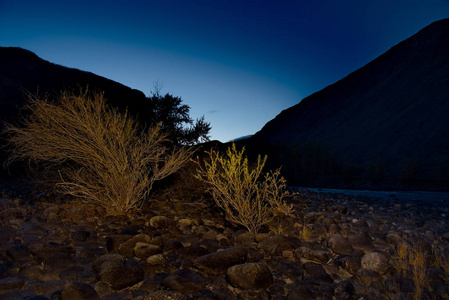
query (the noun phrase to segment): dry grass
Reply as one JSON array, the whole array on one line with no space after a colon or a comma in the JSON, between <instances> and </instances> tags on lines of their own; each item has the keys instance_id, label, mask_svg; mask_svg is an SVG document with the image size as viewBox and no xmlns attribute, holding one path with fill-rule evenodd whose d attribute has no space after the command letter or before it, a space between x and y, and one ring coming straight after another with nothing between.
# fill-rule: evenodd
<instances>
[{"instance_id":1,"label":"dry grass","mask_svg":"<svg viewBox=\"0 0 449 300\"><path fill-rule=\"evenodd\" d=\"M312 241L313 233L311 229L305 224L304 224L301 229L299 233L300 233L300 239L305 241L308 242Z\"/></svg>"},{"instance_id":2,"label":"dry grass","mask_svg":"<svg viewBox=\"0 0 449 300\"><path fill-rule=\"evenodd\" d=\"M405 242L401 242L397 247L396 252L397 258L394 262L394 266L396 270L398 270L401 275L401 276L405 276L407 274L409 267L409 254L408 256L409 251L406 243Z\"/></svg>"},{"instance_id":3,"label":"dry grass","mask_svg":"<svg viewBox=\"0 0 449 300\"><path fill-rule=\"evenodd\" d=\"M413 295L413 299L417 300L421 299L422 294L423 294L427 279L426 270L426 259L425 254L421 251L414 249L409 254L409 261L411 266L412 276L415 283L415 291Z\"/></svg>"},{"instance_id":4,"label":"dry grass","mask_svg":"<svg viewBox=\"0 0 449 300\"><path fill-rule=\"evenodd\" d=\"M26 160L54 174L58 173L57 188L64 193L79 197L88 202L104 207L108 214L127 214L136 208L148 195L155 181L162 179L175 172L189 160L190 151L183 149L169 151L165 145L167 138L158 127L153 127L145 132L139 132L137 123L127 114L121 114L116 109L109 107L101 94L97 93L90 97L87 90L78 94L63 92L57 101L53 102L30 95L27 107L31 114L23 122L22 127L7 125L5 131L12 146L12 152L6 163L10 164L17 160Z\"/></svg>"},{"instance_id":5,"label":"dry grass","mask_svg":"<svg viewBox=\"0 0 449 300\"><path fill-rule=\"evenodd\" d=\"M444 251L439 251L435 249L433 251L433 257L432 266L443 271L443 279L447 282L449 282L449 258L445 253Z\"/></svg>"},{"instance_id":6,"label":"dry grass","mask_svg":"<svg viewBox=\"0 0 449 300\"><path fill-rule=\"evenodd\" d=\"M415 290L413 294L412 293L412 298L417 300L421 298L423 294L427 280L427 271L426 254L419 249L410 249L405 242L401 242L398 246L396 253L396 260L394 263L394 267L398 270L400 275L406 277L410 277L414 281L415 285Z\"/></svg>"},{"instance_id":7,"label":"dry grass","mask_svg":"<svg viewBox=\"0 0 449 300\"><path fill-rule=\"evenodd\" d=\"M284 187L286 187L285 181L280 175L279 170L263 175L262 171L266 161L266 157L262 158L259 156L256 163L252 166L250 166L247 158L243 156L244 150L238 151L234 143L223 156L212 150L208 154L210 159L203 164L197 161L199 168L196 177L208 185L208 190L212 195L217 205L226 212L227 220L235 224L242 225L252 232L257 232L264 225L270 222L276 214L292 214L292 206L288 206L282 199L287 195Z\"/></svg>"}]
</instances>

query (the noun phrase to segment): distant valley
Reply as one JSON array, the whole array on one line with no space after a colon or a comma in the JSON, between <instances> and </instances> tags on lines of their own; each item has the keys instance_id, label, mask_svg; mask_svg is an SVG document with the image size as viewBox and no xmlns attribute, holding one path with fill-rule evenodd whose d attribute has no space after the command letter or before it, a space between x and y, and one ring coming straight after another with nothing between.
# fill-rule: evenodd
<instances>
[{"instance_id":1,"label":"distant valley","mask_svg":"<svg viewBox=\"0 0 449 300\"><path fill-rule=\"evenodd\" d=\"M337 82L307 97L296 105L283 111L254 135L235 139L236 143L247 147L248 155L267 154L270 169L282 165L282 172L291 185L356 188L433 188L444 189L449 183L449 20L444 19L428 26L364 66ZM87 87L93 91L103 91L107 99L121 110L126 110L145 122L151 115L153 109L143 93L103 77L90 73L53 64L24 49L7 47L0 47L0 120L5 121L16 121L21 106L25 103L26 93L55 96L62 90L74 90Z\"/></svg>"}]
</instances>

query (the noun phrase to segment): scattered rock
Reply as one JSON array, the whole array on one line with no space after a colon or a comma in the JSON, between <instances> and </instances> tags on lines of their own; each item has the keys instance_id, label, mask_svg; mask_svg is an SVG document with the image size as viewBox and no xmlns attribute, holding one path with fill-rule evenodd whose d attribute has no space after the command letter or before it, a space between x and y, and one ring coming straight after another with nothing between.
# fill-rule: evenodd
<instances>
[{"instance_id":1,"label":"scattered rock","mask_svg":"<svg viewBox=\"0 0 449 300\"><path fill-rule=\"evenodd\" d=\"M265 264L261 263L247 263L245 264L235 265L229 268L226 273L226 277L228 282L232 285L241 289L248 290L254 290L267 289L271 286L273 282L273 278L272 274L270 270Z\"/></svg>"},{"instance_id":2,"label":"scattered rock","mask_svg":"<svg viewBox=\"0 0 449 300\"><path fill-rule=\"evenodd\" d=\"M135 244L134 251L134 255L139 258L142 259L146 259L151 256L159 253L163 251L162 250L159 246L146 243L138 242Z\"/></svg>"},{"instance_id":3,"label":"scattered rock","mask_svg":"<svg viewBox=\"0 0 449 300\"><path fill-rule=\"evenodd\" d=\"M144 278L144 271L139 267L133 264L125 264L119 261L107 261L100 265L99 277L102 282L106 283L112 287L112 289L117 290L129 287L143 280Z\"/></svg>"},{"instance_id":4,"label":"scattered rock","mask_svg":"<svg viewBox=\"0 0 449 300\"><path fill-rule=\"evenodd\" d=\"M204 276L198 273L188 269L182 269L175 272L164 279L163 285L170 289L179 291L184 294L192 294L200 290L204 289L208 281Z\"/></svg>"},{"instance_id":5,"label":"scattered rock","mask_svg":"<svg viewBox=\"0 0 449 300\"><path fill-rule=\"evenodd\" d=\"M38 295L33 290L27 289L23 289L25 290L17 290L9 292L6 293L1 295L1 299L4 300L14 300L31 299ZM44 299L47 300L48 298Z\"/></svg>"},{"instance_id":6,"label":"scattered rock","mask_svg":"<svg viewBox=\"0 0 449 300\"><path fill-rule=\"evenodd\" d=\"M68 282L63 286L61 294L61 300L100 300L100 298L98 294L95 289L91 286L85 283L79 282Z\"/></svg>"},{"instance_id":7,"label":"scattered rock","mask_svg":"<svg viewBox=\"0 0 449 300\"><path fill-rule=\"evenodd\" d=\"M371 239L368 234L362 233L364 234L350 235L348 237L349 243L351 244L352 248L357 249L359 249L365 252L369 252L374 250L376 249Z\"/></svg>"},{"instance_id":8,"label":"scattered rock","mask_svg":"<svg viewBox=\"0 0 449 300\"><path fill-rule=\"evenodd\" d=\"M176 291L158 290L148 295L148 300L185 300L188 298L185 296L181 293Z\"/></svg>"},{"instance_id":9,"label":"scattered rock","mask_svg":"<svg viewBox=\"0 0 449 300\"><path fill-rule=\"evenodd\" d=\"M237 246L222 250L206 255L199 257L194 260L194 264L197 268L201 269L207 273L213 275L217 275L222 274L231 266L245 262L247 255L247 248L241 246Z\"/></svg>"},{"instance_id":10,"label":"scattered rock","mask_svg":"<svg viewBox=\"0 0 449 300\"><path fill-rule=\"evenodd\" d=\"M381 275L377 272L373 270L367 269L360 269L356 272L355 277L355 279L359 282L369 287L374 286L372 287L377 287L382 283L382 279Z\"/></svg>"},{"instance_id":11,"label":"scattered rock","mask_svg":"<svg viewBox=\"0 0 449 300\"><path fill-rule=\"evenodd\" d=\"M64 252L58 252L53 254L46 258L44 262L44 266L46 269L50 269L58 267L63 267L63 268L76 265L76 261L75 260L72 256L71 254Z\"/></svg>"},{"instance_id":12,"label":"scattered rock","mask_svg":"<svg viewBox=\"0 0 449 300\"><path fill-rule=\"evenodd\" d=\"M327 242L328 247L336 254L349 255L353 252L353 248L349 242L348 239L338 234L335 234L330 237L329 238Z\"/></svg>"},{"instance_id":13,"label":"scattered rock","mask_svg":"<svg viewBox=\"0 0 449 300\"><path fill-rule=\"evenodd\" d=\"M395 206L394 202L382 202L339 195L309 194L289 198L298 216L290 218L282 234L275 234L267 231L274 226L266 226L263 233L253 234L230 227L220 212L204 203L201 209L175 201L170 203L158 202L152 203L147 218L144 214L131 219L124 216L110 216L87 222L81 219L73 224L51 215L60 215L61 206L53 199L46 197L33 202L0 200L0 209L16 208L3 214L8 219L0 219L0 299L100 299L104 300L127 299L381 299L402 299L413 293L415 288L411 274L400 270L397 255L400 244L423 253L429 266L425 273L427 277L423 297L435 296L439 299L448 299L449 287L445 279L448 275L444 269L435 267L435 256L449 257L447 210L438 206L405 205ZM304 223L314 234L305 238L300 234Z\"/></svg>"},{"instance_id":14,"label":"scattered rock","mask_svg":"<svg viewBox=\"0 0 449 300\"><path fill-rule=\"evenodd\" d=\"M61 289L64 286L65 282L61 280L36 281L30 280L25 282L23 289L27 289L32 290L38 295L42 295L49 294Z\"/></svg>"},{"instance_id":15,"label":"scattered rock","mask_svg":"<svg viewBox=\"0 0 449 300\"><path fill-rule=\"evenodd\" d=\"M121 235L111 235L107 237L106 242L106 247L108 252L111 253L117 253L119 250L120 245L121 245L128 240L132 238L132 236L123 234L119 234Z\"/></svg>"},{"instance_id":16,"label":"scattered rock","mask_svg":"<svg viewBox=\"0 0 449 300\"><path fill-rule=\"evenodd\" d=\"M6 246L8 241L9 241L17 235L17 233L15 229L11 227L7 226L4 226L0 227L0 246L2 247Z\"/></svg>"},{"instance_id":17,"label":"scattered rock","mask_svg":"<svg viewBox=\"0 0 449 300\"><path fill-rule=\"evenodd\" d=\"M330 251L322 250L312 250L310 251L306 251L303 255L304 258L320 263L327 263L329 260L331 256L329 252Z\"/></svg>"},{"instance_id":18,"label":"scattered rock","mask_svg":"<svg viewBox=\"0 0 449 300\"><path fill-rule=\"evenodd\" d=\"M127 259L123 256L119 254L104 254L96 259L93 263L92 267L95 272L99 273L102 265L104 262L111 261L116 261L122 264L124 264L126 260Z\"/></svg>"},{"instance_id":19,"label":"scattered rock","mask_svg":"<svg viewBox=\"0 0 449 300\"><path fill-rule=\"evenodd\" d=\"M3 278L5 279L0 279L0 294L1 294L12 291L21 289L24 285L24 280L21 278Z\"/></svg>"},{"instance_id":20,"label":"scattered rock","mask_svg":"<svg viewBox=\"0 0 449 300\"><path fill-rule=\"evenodd\" d=\"M287 300L303 300L316 299L316 295L315 294L309 286L302 284L301 284L296 287L288 292L287 296Z\"/></svg>"},{"instance_id":21,"label":"scattered rock","mask_svg":"<svg viewBox=\"0 0 449 300\"><path fill-rule=\"evenodd\" d=\"M355 293L355 289L353 284L350 281L346 280L340 282L333 286L334 290L333 294L336 299L351 299Z\"/></svg>"},{"instance_id":22,"label":"scattered rock","mask_svg":"<svg viewBox=\"0 0 449 300\"><path fill-rule=\"evenodd\" d=\"M161 264L165 262L165 259L163 255L161 254L157 254L152 256L151 256L147 258L146 262L151 265L156 265Z\"/></svg>"},{"instance_id":23,"label":"scattered rock","mask_svg":"<svg viewBox=\"0 0 449 300\"><path fill-rule=\"evenodd\" d=\"M361 261L361 265L363 269L366 269L375 271L380 273L381 274L385 274L388 270L390 266L389 263L389 258L383 253L375 251L366 254L362 257Z\"/></svg>"},{"instance_id":24,"label":"scattered rock","mask_svg":"<svg viewBox=\"0 0 449 300\"><path fill-rule=\"evenodd\" d=\"M163 216L153 216L149 221L149 225L154 228L159 228L164 229L168 227L169 223L167 217Z\"/></svg>"},{"instance_id":25,"label":"scattered rock","mask_svg":"<svg viewBox=\"0 0 449 300\"><path fill-rule=\"evenodd\" d=\"M118 248L120 254L128 258L134 255L134 249L136 245L138 242L143 243L148 243L151 241L151 237L146 234L139 234L127 240L121 244Z\"/></svg>"},{"instance_id":26,"label":"scattered rock","mask_svg":"<svg viewBox=\"0 0 449 300\"><path fill-rule=\"evenodd\" d=\"M15 245L10 247L6 249L6 256L11 259L15 261L21 261L29 259L32 255L27 245L19 244L19 245Z\"/></svg>"},{"instance_id":27,"label":"scattered rock","mask_svg":"<svg viewBox=\"0 0 449 300\"><path fill-rule=\"evenodd\" d=\"M326 272L322 265L320 264L315 263L311 262L308 262L303 265L303 266L308 276L319 276L326 273Z\"/></svg>"},{"instance_id":28,"label":"scattered rock","mask_svg":"<svg viewBox=\"0 0 449 300\"><path fill-rule=\"evenodd\" d=\"M258 243L258 248L259 248L265 251L270 254L275 254L279 246L286 241L285 237L281 235L274 235L276 236L271 236L265 239Z\"/></svg>"},{"instance_id":29,"label":"scattered rock","mask_svg":"<svg viewBox=\"0 0 449 300\"><path fill-rule=\"evenodd\" d=\"M354 256L344 256L337 259L337 261L339 261L344 269L349 273L353 275L355 275L357 271L361 268L361 261L360 257Z\"/></svg>"},{"instance_id":30,"label":"scattered rock","mask_svg":"<svg viewBox=\"0 0 449 300\"><path fill-rule=\"evenodd\" d=\"M209 254L209 251L203 247L197 246L192 246L188 247L184 247L178 250L178 252L177 252L180 257L190 260L194 260L199 257L202 256Z\"/></svg>"},{"instance_id":31,"label":"scattered rock","mask_svg":"<svg viewBox=\"0 0 449 300\"><path fill-rule=\"evenodd\" d=\"M71 237L76 241L86 241L90 236L90 232L88 231L80 230L71 233Z\"/></svg>"}]
</instances>

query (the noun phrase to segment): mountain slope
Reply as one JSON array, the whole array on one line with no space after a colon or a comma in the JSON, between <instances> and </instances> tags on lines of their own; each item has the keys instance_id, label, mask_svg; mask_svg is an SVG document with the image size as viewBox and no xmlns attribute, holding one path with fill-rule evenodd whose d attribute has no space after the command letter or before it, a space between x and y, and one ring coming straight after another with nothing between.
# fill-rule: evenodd
<instances>
[{"instance_id":1,"label":"mountain slope","mask_svg":"<svg viewBox=\"0 0 449 300\"><path fill-rule=\"evenodd\" d=\"M27 50L13 47L0 47L0 120L12 120L17 117L18 110L24 103L26 99L25 94L28 92L34 94L55 96L63 90L72 90L76 91L80 89L88 86L90 91L99 91L104 92L106 97L110 103L122 109L128 108L131 113L135 115L140 115L143 119L146 113L150 113L151 108L144 94L137 90L132 89L121 84L97 75L87 72L65 67L51 63L40 58L35 54Z\"/></svg>"},{"instance_id":2,"label":"mountain slope","mask_svg":"<svg viewBox=\"0 0 449 300\"><path fill-rule=\"evenodd\" d=\"M395 46L368 64L332 85L304 99L296 105L280 113L276 118L269 122L251 139L250 143L262 144L289 148L294 145L302 145L307 142L327 144L343 162L362 168L379 158L384 161L390 173L398 176L406 161L417 161L423 174L428 174L449 160L449 19L444 19L428 26L411 37ZM279 151L278 156L284 155Z\"/></svg>"}]
</instances>

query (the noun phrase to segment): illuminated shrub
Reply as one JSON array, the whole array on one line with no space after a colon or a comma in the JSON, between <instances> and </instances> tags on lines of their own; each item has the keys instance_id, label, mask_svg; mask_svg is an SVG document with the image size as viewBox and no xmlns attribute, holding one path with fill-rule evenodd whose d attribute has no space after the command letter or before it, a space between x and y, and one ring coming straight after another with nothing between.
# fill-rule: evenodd
<instances>
[{"instance_id":1,"label":"illuminated shrub","mask_svg":"<svg viewBox=\"0 0 449 300\"><path fill-rule=\"evenodd\" d=\"M209 151L208 160L202 164L198 161L199 168L196 177L207 184L208 190L212 195L216 204L225 211L227 220L235 224L242 225L252 232L256 232L265 224L271 221L276 214L292 214L292 207L285 204L283 200L286 194L286 184L284 179L280 175L279 169L274 172L267 173L263 176L262 171L266 161L266 155L263 159L259 155L257 161L253 166L250 166L247 158L243 156L244 150L238 151L234 143L227 151L226 155L222 156L214 150Z\"/></svg>"},{"instance_id":2,"label":"illuminated shrub","mask_svg":"<svg viewBox=\"0 0 449 300\"><path fill-rule=\"evenodd\" d=\"M57 175L55 183L58 190L64 193L79 197L85 201L102 206L108 214L126 214L135 209L148 195L155 181L162 179L175 172L189 160L190 151L183 149L170 151L166 146L167 136L161 132L160 127L152 127L143 133L138 130L138 124L127 114L122 114L107 105L102 95L97 93L90 97L87 91L77 94L63 92L57 101L53 102L30 95L26 108L31 112L23 121L23 126L6 125L5 132L12 147L11 155L6 163L9 164L17 160L27 160L41 169Z\"/></svg>"}]
</instances>

